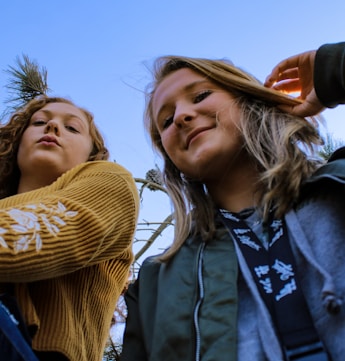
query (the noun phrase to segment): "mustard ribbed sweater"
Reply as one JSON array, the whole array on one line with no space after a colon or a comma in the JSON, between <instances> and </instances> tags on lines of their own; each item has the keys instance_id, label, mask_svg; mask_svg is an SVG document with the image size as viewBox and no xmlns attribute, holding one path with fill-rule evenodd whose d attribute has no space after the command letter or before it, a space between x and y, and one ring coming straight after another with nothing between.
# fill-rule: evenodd
<instances>
[{"instance_id":1,"label":"mustard ribbed sweater","mask_svg":"<svg viewBox=\"0 0 345 361\"><path fill-rule=\"evenodd\" d=\"M132 258L131 246L136 224L139 200L135 182L129 173L122 167L114 163L105 161L96 161L82 164L65 173L51 185L32 191L16 195L0 200L0 282L15 283L15 294L27 324L37 330L33 339L33 349L41 351L59 351L73 361L97 361L101 360L116 302L128 278L128 273ZM0 283L1 289L6 286Z\"/></svg>"}]
</instances>

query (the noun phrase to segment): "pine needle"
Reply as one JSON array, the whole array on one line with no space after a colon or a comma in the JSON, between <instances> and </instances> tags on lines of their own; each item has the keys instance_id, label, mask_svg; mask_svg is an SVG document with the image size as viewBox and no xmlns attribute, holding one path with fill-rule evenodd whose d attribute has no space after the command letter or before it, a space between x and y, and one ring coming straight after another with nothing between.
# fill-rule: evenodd
<instances>
[{"instance_id":1,"label":"pine needle","mask_svg":"<svg viewBox=\"0 0 345 361\"><path fill-rule=\"evenodd\" d=\"M49 90L47 82L47 71L45 67L40 67L36 61L30 59L27 55L23 54L22 59L18 56L16 59L16 66L11 66L5 71L9 76L9 82L5 86L11 96L4 102L10 105L11 110L15 110L23 106L29 101L37 96L46 94Z\"/></svg>"}]
</instances>

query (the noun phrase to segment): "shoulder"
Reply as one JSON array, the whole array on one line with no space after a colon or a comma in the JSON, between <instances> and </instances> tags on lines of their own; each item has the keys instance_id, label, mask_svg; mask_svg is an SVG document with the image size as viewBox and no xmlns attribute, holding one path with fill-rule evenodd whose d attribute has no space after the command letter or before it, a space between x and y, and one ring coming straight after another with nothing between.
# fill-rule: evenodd
<instances>
[{"instance_id":1,"label":"shoulder","mask_svg":"<svg viewBox=\"0 0 345 361\"><path fill-rule=\"evenodd\" d=\"M53 183L44 190L45 195L48 191L52 196L55 195L60 198L62 197L86 204L86 202L96 202L96 204L102 203L112 212L125 212L125 209L135 207L137 214L139 207L139 196L136 184L130 172L120 165L109 161L93 161L80 164L65 173ZM42 195L43 190L38 190L38 195Z\"/></svg>"},{"instance_id":2,"label":"shoulder","mask_svg":"<svg viewBox=\"0 0 345 361\"><path fill-rule=\"evenodd\" d=\"M89 162L82 163L68 171L63 175L71 175L75 176L78 175L82 175L102 173L111 173L113 174L132 177L130 172L122 166L114 162L106 161L93 161Z\"/></svg>"},{"instance_id":3,"label":"shoulder","mask_svg":"<svg viewBox=\"0 0 345 361\"><path fill-rule=\"evenodd\" d=\"M158 281L158 277L162 263L155 260L154 257L150 257L145 259L141 266L139 271L138 276L134 282L130 284L125 294L127 306L129 306L130 300L134 300L138 301L139 297L141 305L149 305L149 308L151 308L153 300L156 298L157 294Z\"/></svg>"},{"instance_id":4,"label":"shoulder","mask_svg":"<svg viewBox=\"0 0 345 361\"><path fill-rule=\"evenodd\" d=\"M142 279L144 278L152 281L152 278L156 278L162 265L162 263L156 259L156 256L152 256L145 259L139 271L140 277Z\"/></svg>"},{"instance_id":5,"label":"shoulder","mask_svg":"<svg viewBox=\"0 0 345 361\"><path fill-rule=\"evenodd\" d=\"M124 184L137 194L137 190L133 176L126 168L116 163L108 161L93 161L82 163L63 174L56 182L58 188L80 181L81 182L86 180L91 188L94 186L99 186L101 183L105 188L107 185L115 187L118 184Z\"/></svg>"},{"instance_id":6,"label":"shoulder","mask_svg":"<svg viewBox=\"0 0 345 361\"><path fill-rule=\"evenodd\" d=\"M306 182L306 184L314 183L327 180L331 180L340 183L345 184L345 146L336 150L329 159L328 162L321 166Z\"/></svg>"},{"instance_id":7,"label":"shoulder","mask_svg":"<svg viewBox=\"0 0 345 361\"><path fill-rule=\"evenodd\" d=\"M309 178L302 184L300 196L300 201L318 195L318 196L332 193L343 192L345 183L345 147L343 147L334 152L328 161L328 162L318 168L310 178Z\"/></svg>"}]
</instances>

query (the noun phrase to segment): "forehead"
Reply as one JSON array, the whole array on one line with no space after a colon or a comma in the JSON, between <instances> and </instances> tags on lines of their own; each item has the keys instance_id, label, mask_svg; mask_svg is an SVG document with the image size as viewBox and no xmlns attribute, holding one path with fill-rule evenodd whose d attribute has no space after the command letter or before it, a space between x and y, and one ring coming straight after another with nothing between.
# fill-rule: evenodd
<instances>
[{"instance_id":1,"label":"forehead","mask_svg":"<svg viewBox=\"0 0 345 361\"><path fill-rule=\"evenodd\" d=\"M207 80L204 76L193 70L188 68L183 68L173 72L165 77L157 87L154 93L152 101L152 105L154 110L156 110L164 104L171 97L175 95L181 94L181 90L188 90L190 84Z\"/></svg>"},{"instance_id":2,"label":"forehead","mask_svg":"<svg viewBox=\"0 0 345 361\"><path fill-rule=\"evenodd\" d=\"M57 103L49 103L34 113L35 114L40 112L49 114L57 115L65 117L74 118L72 117L78 118L82 121L88 124L88 120L85 113L77 107L71 104L59 102L55 102Z\"/></svg>"}]
</instances>

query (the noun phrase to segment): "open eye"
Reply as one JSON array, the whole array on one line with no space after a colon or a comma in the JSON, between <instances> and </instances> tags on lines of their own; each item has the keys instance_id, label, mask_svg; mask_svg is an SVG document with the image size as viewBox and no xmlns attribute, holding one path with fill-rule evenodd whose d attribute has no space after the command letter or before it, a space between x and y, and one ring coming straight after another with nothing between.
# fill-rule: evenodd
<instances>
[{"instance_id":1,"label":"open eye","mask_svg":"<svg viewBox=\"0 0 345 361\"><path fill-rule=\"evenodd\" d=\"M194 100L193 98L194 103L198 103L200 102L209 96L212 92L211 90L204 90L200 92L194 97Z\"/></svg>"}]
</instances>

